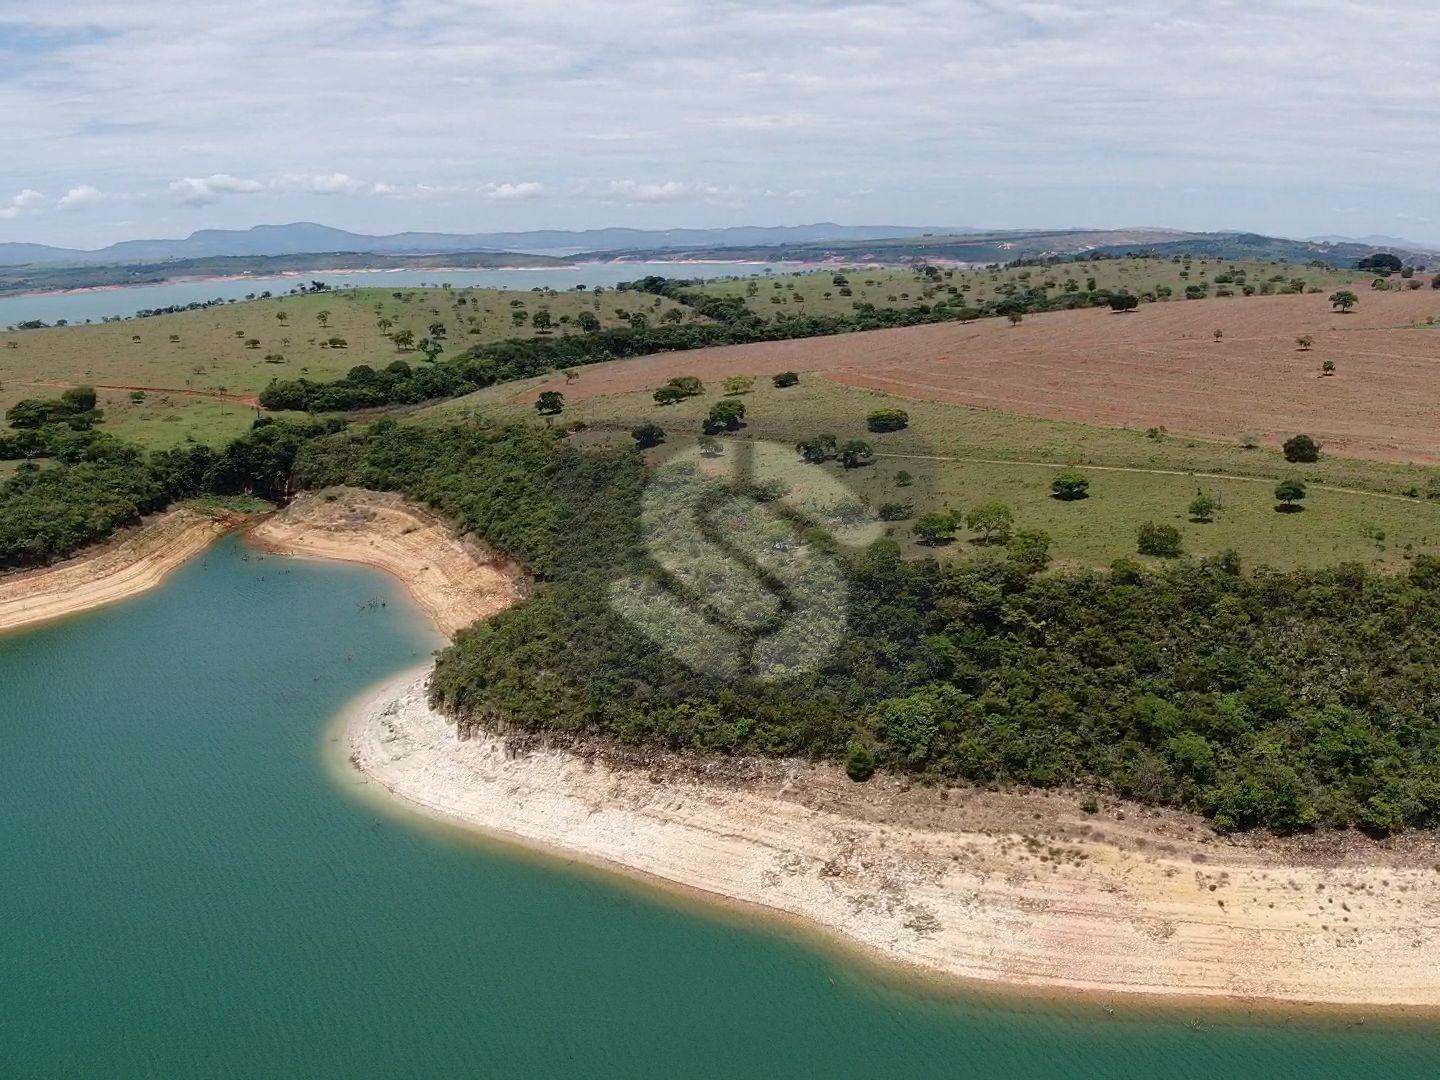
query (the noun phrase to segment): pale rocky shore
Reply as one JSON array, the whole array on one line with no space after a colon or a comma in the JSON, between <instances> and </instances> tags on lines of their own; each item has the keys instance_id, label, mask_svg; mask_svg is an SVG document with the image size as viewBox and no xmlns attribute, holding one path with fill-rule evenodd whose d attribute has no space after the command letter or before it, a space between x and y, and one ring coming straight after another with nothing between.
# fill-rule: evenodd
<instances>
[{"instance_id":1,"label":"pale rocky shore","mask_svg":"<svg viewBox=\"0 0 1440 1080\"><path fill-rule=\"evenodd\" d=\"M19 629L106 605L147 591L161 584L169 574L209 546L217 538L235 526L233 519L182 507L157 516L76 557L53 566L0 577L0 632Z\"/></svg>"},{"instance_id":2,"label":"pale rocky shore","mask_svg":"<svg viewBox=\"0 0 1440 1080\"><path fill-rule=\"evenodd\" d=\"M525 577L518 567L480 545L460 538L441 520L397 495L341 487L300 495L281 512L264 520L247 535L250 542L275 553L362 563L386 571L400 580L440 631L449 637L480 619L490 617L519 600L525 593Z\"/></svg>"},{"instance_id":3,"label":"pale rocky shore","mask_svg":"<svg viewBox=\"0 0 1440 1080\"><path fill-rule=\"evenodd\" d=\"M942 975L1020 987L1349 1005L1440 1006L1440 876L1431 839L1385 848L1227 840L1176 815L1082 814L1075 798L918 788L891 778L853 785L838 770L805 762L706 765L666 756L633 767L591 747L578 752L482 733L460 740L452 721L427 706L427 672L412 673L383 687L349 714L345 735L350 761L366 780L426 813L503 838L807 920L876 956Z\"/></svg>"}]
</instances>

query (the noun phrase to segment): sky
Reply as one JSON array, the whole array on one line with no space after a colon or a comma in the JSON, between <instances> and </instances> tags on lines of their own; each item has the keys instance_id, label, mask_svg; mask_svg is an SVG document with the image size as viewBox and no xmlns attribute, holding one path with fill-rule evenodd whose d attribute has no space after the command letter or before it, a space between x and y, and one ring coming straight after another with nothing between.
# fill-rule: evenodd
<instances>
[{"instance_id":1,"label":"sky","mask_svg":"<svg viewBox=\"0 0 1440 1080\"><path fill-rule=\"evenodd\" d=\"M0 0L0 239L93 248L123 239L305 220L366 232L801 224L811 222L994 227L1151 226L1250 230L1290 236L1392 234L1440 244L1440 89L1440 7L1364 0L1278 0L1100 3L1089 0L649 0L645 2L434 0L247 0L243 3Z\"/></svg>"}]
</instances>

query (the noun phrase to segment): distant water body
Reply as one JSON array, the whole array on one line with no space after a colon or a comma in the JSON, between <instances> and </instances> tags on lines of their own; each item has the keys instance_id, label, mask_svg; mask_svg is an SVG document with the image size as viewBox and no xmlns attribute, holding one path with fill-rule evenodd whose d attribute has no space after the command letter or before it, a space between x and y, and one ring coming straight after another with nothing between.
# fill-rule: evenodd
<instances>
[{"instance_id":1,"label":"distant water body","mask_svg":"<svg viewBox=\"0 0 1440 1080\"><path fill-rule=\"evenodd\" d=\"M316 279L334 287L406 287L447 282L458 287L506 288L527 290L536 287L566 290L579 285L607 287L653 274L675 277L721 277L794 269L794 264L762 263L654 263L626 262L622 263L585 263L565 268L468 270L383 270L342 273L304 272L288 275L222 280L180 281L170 283L56 293L37 293L0 297L0 328L37 319L51 324L62 319L73 323L131 316L137 312L215 299L236 300L268 290L277 295Z\"/></svg>"},{"instance_id":2,"label":"distant water body","mask_svg":"<svg viewBox=\"0 0 1440 1080\"><path fill-rule=\"evenodd\" d=\"M237 540L226 540L145 597L0 641L0 1078L491 1077L509 1080L709 1080L713 1078L1090 1078L1412 1078L1440 1076L1440 1023L1306 1019L1282 1013L1259 1020L1067 999L1029 1003L987 994L941 996L871 970L784 927L674 901L636 885L486 844L353 797L334 760L332 717L367 686L423 661L438 643L395 584L363 567L251 556Z\"/></svg>"}]
</instances>

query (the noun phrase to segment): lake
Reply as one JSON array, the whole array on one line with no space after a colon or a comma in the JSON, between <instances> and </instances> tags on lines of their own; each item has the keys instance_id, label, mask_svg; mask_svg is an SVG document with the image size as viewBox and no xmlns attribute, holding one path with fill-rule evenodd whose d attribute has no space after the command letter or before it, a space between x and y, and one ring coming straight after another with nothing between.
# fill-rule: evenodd
<instances>
[{"instance_id":1,"label":"lake","mask_svg":"<svg viewBox=\"0 0 1440 1080\"><path fill-rule=\"evenodd\" d=\"M475 840L356 796L333 741L334 716L367 687L423 661L439 643L393 580L362 567L256 556L232 537L182 569L158 590L113 607L0 640L0 1077L232 1077L775 1078L982 1077L986 1078L1415 1077L1440 1075L1440 1024L1267 1015L1263 1018L1072 999L1026 1001L985 993L943 993L876 970L783 925L673 898L625 880Z\"/></svg>"},{"instance_id":2,"label":"lake","mask_svg":"<svg viewBox=\"0 0 1440 1080\"><path fill-rule=\"evenodd\" d=\"M240 279L171 282L162 284L51 293L33 293L0 297L0 328L36 319L49 323L64 319L72 323L133 316L136 312L216 299L237 300L266 290L279 294L316 279L334 287L406 287L447 282L458 287L504 288L526 290L538 287L565 291L579 285L608 287L652 274L684 278L736 276L796 270L796 264L762 263L587 263L565 268L466 270L387 270L334 273L317 271L279 276L257 276Z\"/></svg>"}]
</instances>

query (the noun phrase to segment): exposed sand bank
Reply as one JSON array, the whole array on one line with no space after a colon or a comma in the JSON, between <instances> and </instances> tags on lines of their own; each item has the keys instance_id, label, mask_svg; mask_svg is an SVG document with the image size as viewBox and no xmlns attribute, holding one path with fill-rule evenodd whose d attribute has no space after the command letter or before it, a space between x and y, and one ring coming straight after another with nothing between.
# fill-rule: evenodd
<instances>
[{"instance_id":1,"label":"exposed sand bank","mask_svg":"<svg viewBox=\"0 0 1440 1080\"><path fill-rule=\"evenodd\" d=\"M250 532L249 539L265 548L280 553L362 563L384 570L401 579L423 610L447 637L508 607L524 595L525 579L519 568L485 548L458 537L443 522L396 495L346 488L334 488L299 496L280 513L266 519Z\"/></svg>"},{"instance_id":2,"label":"exposed sand bank","mask_svg":"<svg viewBox=\"0 0 1440 1080\"><path fill-rule=\"evenodd\" d=\"M364 776L421 810L492 834L805 918L876 955L941 974L1024 987L1359 1005L1440 1006L1440 876L1433 837L1387 846L1313 838L1305 843L1222 839L1178 815L1083 815L1072 798L913 788L894 778L852 785L837 770L807 763L691 763L653 756L642 765L619 764L607 753L522 748L489 734L458 741L453 723L427 707L424 675L412 672L359 705L347 719L349 760Z\"/></svg>"},{"instance_id":3,"label":"exposed sand bank","mask_svg":"<svg viewBox=\"0 0 1440 1080\"><path fill-rule=\"evenodd\" d=\"M0 577L0 632L17 629L119 601L158 586L168 575L231 528L237 519L182 507L160 515L135 528L123 531L107 543L54 566Z\"/></svg>"}]
</instances>

